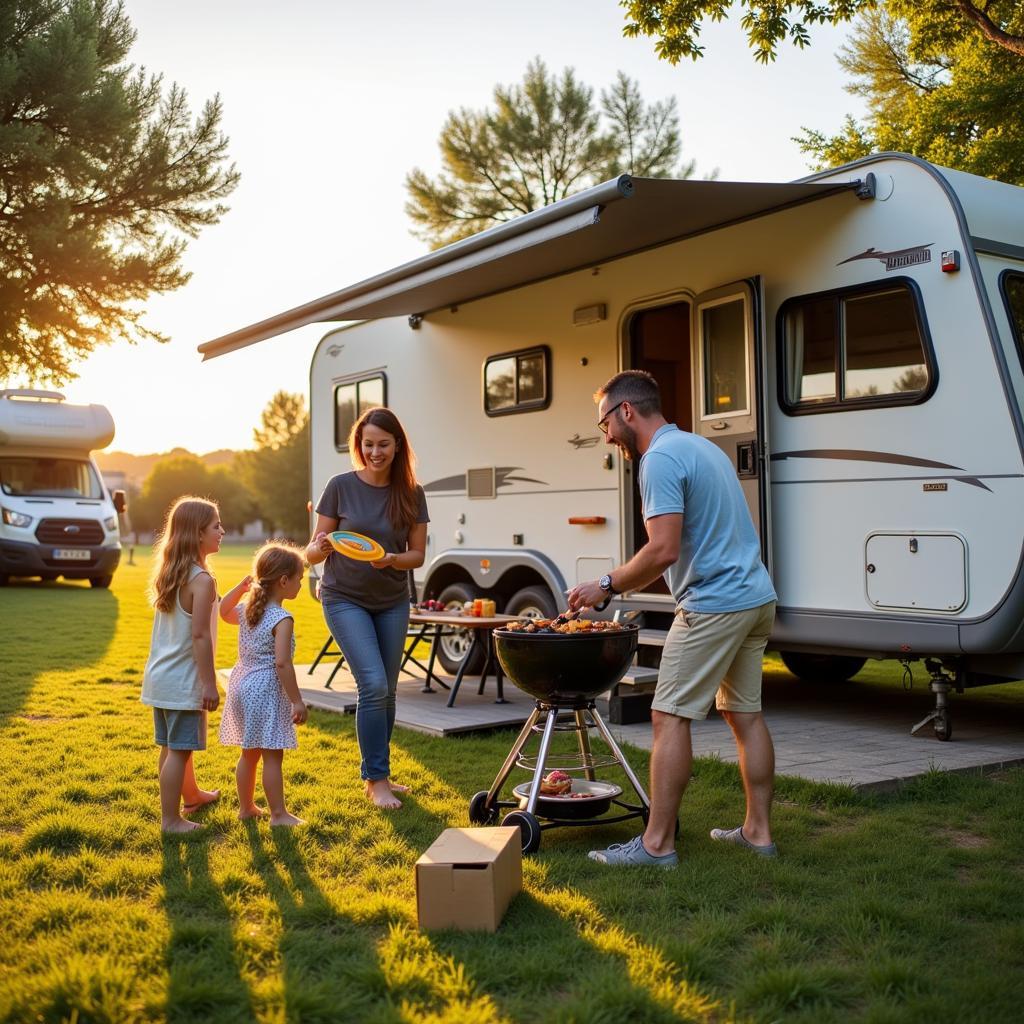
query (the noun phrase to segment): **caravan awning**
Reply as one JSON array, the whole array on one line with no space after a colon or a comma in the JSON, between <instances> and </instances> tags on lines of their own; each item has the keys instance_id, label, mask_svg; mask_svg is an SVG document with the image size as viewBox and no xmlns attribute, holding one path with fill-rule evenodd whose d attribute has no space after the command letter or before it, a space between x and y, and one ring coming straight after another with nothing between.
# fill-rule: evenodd
<instances>
[{"instance_id":1,"label":"caravan awning","mask_svg":"<svg viewBox=\"0 0 1024 1024\"><path fill-rule=\"evenodd\" d=\"M198 346L205 360L312 323L424 314L583 268L795 205L863 187L861 181L831 182L756 183L636 178L625 175L348 287Z\"/></svg>"}]
</instances>

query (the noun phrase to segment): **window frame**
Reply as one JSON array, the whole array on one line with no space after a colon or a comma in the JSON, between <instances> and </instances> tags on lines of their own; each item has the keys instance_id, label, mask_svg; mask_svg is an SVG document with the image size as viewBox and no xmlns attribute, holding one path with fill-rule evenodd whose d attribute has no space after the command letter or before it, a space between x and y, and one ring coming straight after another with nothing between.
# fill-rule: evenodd
<instances>
[{"instance_id":1,"label":"window frame","mask_svg":"<svg viewBox=\"0 0 1024 1024\"><path fill-rule=\"evenodd\" d=\"M1000 293L1004 306L1004 310L1016 348L1022 371L1024 371L1024 326L1018 325L1014 318L1010 304L1010 299L1006 285L1009 278L1018 278L1024 285L1024 269L1006 268L1000 272L998 280Z\"/></svg>"},{"instance_id":2,"label":"window frame","mask_svg":"<svg viewBox=\"0 0 1024 1024\"><path fill-rule=\"evenodd\" d=\"M706 422L754 416L753 383L751 369L752 339L751 332L751 302L747 291L727 285L725 289L716 289L710 293L705 293L706 299L696 298L693 304L696 334L697 366L696 384L699 390L700 422ZM740 301L743 323L744 388L746 399L745 409L726 412L709 411L706 407L708 395L706 375L708 370L703 311Z\"/></svg>"},{"instance_id":3,"label":"window frame","mask_svg":"<svg viewBox=\"0 0 1024 1024\"><path fill-rule=\"evenodd\" d=\"M338 426L337 413L338 409L337 394L340 389L354 385L356 389L356 421L359 417L359 384L374 380L381 380L383 397L382 407L387 407L388 393L387 375L382 370L349 378L334 381L332 390L333 404L333 425L335 449L339 452L349 452L348 436L343 439L338 439Z\"/></svg>"},{"instance_id":4,"label":"window frame","mask_svg":"<svg viewBox=\"0 0 1024 1024\"><path fill-rule=\"evenodd\" d=\"M911 277L901 276L887 279L879 279L851 286L830 289L788 297L780 304L776 317L776 380L778 405L786 415L795 416L916 405L928 401L938 387L939 371L919 285ZM838 394L832 399L809 399L794 403L789 400L786 388L787 373L789 369L786 318L792 306L799 303L830 298L834 300L834 316L838 317L842 301L846 298L892 291L903 286L910 295L923 351L928 383L922 391L850 398ZM840 324L837 324L834 355L837 379L837 393L841 384L840 375L845 337Z\"/></svg>"},{"instance_id":5,"label":"window frame","mask_svg":"<svg viewBox=\"0 0 1024 1024\"><path fill-rule=\"evenodd\" d=\"M487 417L498 417L540 411L549 408L552 399L551 351L549 345L534 345L527 347L495 354L486 357L483 364L481 379L483 409ZM491 363L510 358L516 359L516 369L514 382L517 400L513 405L500 409L487 409L487 369ZM519 379L519 358L538 354L542 356L544 372L544 392L542 398L523 402L518 401Z\"/></svg>"}]
</instances>

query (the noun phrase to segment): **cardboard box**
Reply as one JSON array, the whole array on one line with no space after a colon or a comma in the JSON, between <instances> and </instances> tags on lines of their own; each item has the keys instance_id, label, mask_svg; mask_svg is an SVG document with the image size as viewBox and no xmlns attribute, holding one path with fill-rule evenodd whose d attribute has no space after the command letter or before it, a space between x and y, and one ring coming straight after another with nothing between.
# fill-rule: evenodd
<instances>
[{"instance_id":1,"label":"cardboard box","mask_svg":"<svg viewBox=\"0 0 1024 1024\"><path fill-rule=\"evenodd\" d=\"M419 859L416 865L417 908L419 927L425 929L452 928L463 930L496 931L510 902L522 888L521 833L519 827L495 827L491 828L447 828Z\"/></svg>"}]
</instances>

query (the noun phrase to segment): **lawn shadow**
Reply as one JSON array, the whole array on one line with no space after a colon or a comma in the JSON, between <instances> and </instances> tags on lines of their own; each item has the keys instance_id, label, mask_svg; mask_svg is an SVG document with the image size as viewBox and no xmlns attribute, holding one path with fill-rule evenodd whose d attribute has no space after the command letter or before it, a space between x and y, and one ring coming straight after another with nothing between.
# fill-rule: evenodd
<instances>
[{"instance_id":1,"label":"lawn shadow","mask_svg":"<svg viewBox=\"0 0 1024 1024\"><path fill-rule=\"evenodd\" d=\"M280 916L280 937L278 946L283 984L285 1020L349 1020L382 1019L380 1009L387 998L387 987L372 942L367 941L367 924L355 922L336 908L307 869L304 854L293 829L272 827L268 838L265 827L250 819L244 825L252 857L252 866L261 879Z\"/></svg>"},{"instance_id":2,"label":"lawn shadow","mask_svg":"<svg viewBox=\"0 0 1024 1024\"><path fill-rule=\"evenodd\" d=\"M164 908L170 928L166 956L167 976L166 1018L170 1022L187 1021L250 1022L255 1016L249 988L243 977L233 933L232 915L221 890L210 874L210 835L204 831L180 836L163 835L163 863L161 877L164 889Z\"/></svg>"},{"instance_id":3,"label":"lawn shadow","mask_svg":"<svg viewBox=\"0 0 1024 1024\"><path fill-rule=\"evenodd\" d=\"M77 583L13 581L0 590L0 616L7 639L5 646L3 670L0 674L0 717L12 716L22 709L30 692L40 676L49 671L73 672L84 669L102 659L109 649L115 633L119 610L118 598L109 590L84 588Z\"/></svg>"}]
</instances>

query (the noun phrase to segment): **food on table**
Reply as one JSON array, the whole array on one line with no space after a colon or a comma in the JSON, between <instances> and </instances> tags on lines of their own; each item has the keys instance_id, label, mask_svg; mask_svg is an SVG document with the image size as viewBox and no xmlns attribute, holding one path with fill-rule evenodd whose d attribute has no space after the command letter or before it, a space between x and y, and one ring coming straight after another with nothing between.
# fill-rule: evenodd
<instances>
[{"instance_id":1,"label":"food on table","mask_svg":"<svg viewBox=\"0 0 1024 1024\"><path fill-rule=\"evenodd\" d=\"M569 794L572 787L572 777L565 772L560 770L552 770L541 780L540 794L547 796L560 796Z\"/></svg>"},{"instance_id":2,"label":"food on table","mask_svg":"<svg viewBox=\"0 0 1024 1024\"><path fill-rule=\"evenodd\" d=\"M553 632L564 634L584 634L619 631L626 627L621 623L605 620L574 619L564 622L548 619L526 619L510 622L505 628L512 632L532 634L536 633L549 634Z\"/></svg>"}]
</instances>

